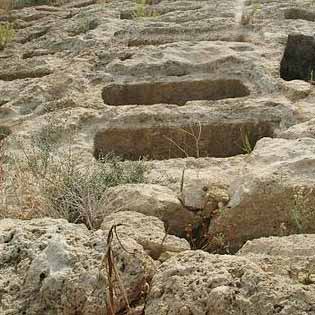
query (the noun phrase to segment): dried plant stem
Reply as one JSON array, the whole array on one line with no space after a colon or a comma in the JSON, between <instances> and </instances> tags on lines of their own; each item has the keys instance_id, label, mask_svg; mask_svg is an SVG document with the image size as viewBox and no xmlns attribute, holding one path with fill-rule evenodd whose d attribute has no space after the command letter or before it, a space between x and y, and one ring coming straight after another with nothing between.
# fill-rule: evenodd
<instances>
[{"instance_id":1,"label":"dried plant stem","mask_svg":"<svg viewBox=\"0 0 315 315\"><path fill-rule=\"evenodd\" d=\"M106 295L106 307L108 315L115 315L115 293L122 294L124 300L126 305L127 311L130 312L131 310L127 294L118 270L116 266L112 248L112 242L115 235L120 246L123 250L129 254L134 255L134 253L127 250L123 245L117 234L117 227L124 224L118 224L112 226L109 231L107 239L107 246L106 251L101 263L99 273L102 274L102 271L105 267L107 279L108 287L108 291ZM115 281L118 285L119 292L115 289Z\"/></svg>"},{"instance_id":2,"label":"dried plant stem","mask_svg":"<svg viewBox=\"0 0 315 315\"><path fill-rule=\"evenodd\" d=\"M200 141L202 133L202 126L200 122L198 120L197 124L198 128L197 133L194 129L194 126L192 125L189 126L189 130L182 128L178 129L183 133L186 134L191 137L193 138L195 149L195 155L198 159L200 156ZM166 139L182 152L185 156L185 157L189 157L189 155L187 151L179 144L173 139L165 135L163 137Z\"/></svg>"},{"instance_id":3,"label":"dried plant stem","mask_svg":"<svg viewBox=\"0 0 315 315\"><path fill-rule=\"evenodd\" d=\"M163 137L166 139L176 146L180 151L184 153L184 155L188 158L189 156L187 152L179 145L172 139L166 136Z\"/></svg>"}]
</instances>

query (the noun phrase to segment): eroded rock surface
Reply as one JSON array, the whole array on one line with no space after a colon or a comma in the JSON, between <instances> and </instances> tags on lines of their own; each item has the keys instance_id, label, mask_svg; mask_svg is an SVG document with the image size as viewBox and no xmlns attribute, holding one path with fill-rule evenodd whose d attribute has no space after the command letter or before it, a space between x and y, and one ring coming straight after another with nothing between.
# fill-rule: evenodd
<instances>
[{"instance_id":1,"label":"eroded rock surface","mask_svg":"<svg viewBox=\"0 0 315 315\"><path fill-rule=\"evenodd\" d=\"M198 220L192 211L184 208L175 192L164 186L145 184L141 184L139 185L123 185L111 188L105 193L105 202L104 206L101 210L100 216L106 220L106 215L119 211L132 211L141 213L150 216L154 216L160 219L166 223L169 232L179 235L185 235L185 228L188 224L192 224Z\"/></svg>"},{"instance_id":2,"label":"eroded rock surface","mask_svg":"<svg viewBox=\"0 0 315 315\"><path fill-rule=\"evenodd\" d=\"M265 138L259 141L255 149L246 159L239 177L231 186L231 201L211 223L209 229L210 235L214 236L220 234L226 243L232 248L239 247L247 240L264 236L292 234L301 232L308 233L315 232L313 223L315 218L314 203L314 194L315 182L312 173L315 161L315 141L311 138L303 138L294 140Z\"/></svg>"},{"instance_id":3,"label":"eroded rock surface","mask_svg":"<svg viewBox=\"0 0 315 315\"><path fill-rule=\"evenodd\" d=\"M291 257L298 256L307 257L315 255L315 244L314 240L315 236L314 234L301 234L297 235L292 235L284 237L275 237L261 238L246 242L246 244L242 247L238 253L240 255L245 256L248 254L259 254L272 256Z\"/></svg>"},{"instance_id":4,"label":"eroded rock surface","mask_svg":"<svg viewBox=\"0 0 315 315\"><path fill-rule=\"evenodd\" d=\"M171 259L160 266L152 280L150 293L148 297L145 309L145 314L183 314L212 314L216 315L231 314L306 314L315 314L314 293L315 288L314 284L301 283L298 278L290 277L289 267L294 268L299 264L295 261L290 265L290 260L265 256L246 257L213 255L200 251L186 251ZM307 258L314 265L314 251L312 256ZM280 264L285 269L277 268ZM302 259L298 262L301 265Z\"/></svg>"},{"instance_id":5,"label":"eroded rock surface","mask_svg":"<svg viewBox=\"0 0 315 315\"><path fill-rule=\"evenodd\" d=\"M108 286L106 274L102 266L102 262L106 249L106 243L107 234L100 231L92 232L82 225L69 224L64 220L55 220L46 218L25 221L5 219L0 221L0 288L1 295L0 312L5 315L18 314L77 314L106 314L106 305L104 297ZM118 270L125 287L129 301L138 300L147 283L154 274L155 266L153 259L143 251L143 247L131 238L122 238L123 245L128 252L122 249L117 239L113 243L113 250ZM126 306L125 301L121 295L117 298L116 311L123 310Z\"/></svg>"},{"instance_id":6,"label":"eroded rock surface","mask_svg":"<svg viewBox=\"0 0 315 315\"><path fill-rule=\"evenodd\" d=\"M310 138L314 138L315 136L315 119L312 119L305 122L298 124L295 125L280 133L279 135L281 138L292 139L296 139L308 137Z\"/></svg>"},{"instance_id":7,"label":"eroded rock surface","mask_svg":"<svg viewBox=\"0 0 315 315\"><path fill-rule=\"evenodd\" d=\"M7 189L11 182L17 179L6 153L23 156L23 148L17 145L16 138L24 145L31 144L35 135L63 126L63 131L55 139L53 156L62 158L70 151L81 171L92 167L105 154L114 152L126 160L149 159L143 163L147 168L141 184L112 187L105 192L103 202L93 214L102 230L89 232L85 227L47 218L26 222L7 219L0 221L0 314L94 315L105 314L104 294L107 284L98 282L99 266L104 253L107 233L113 225L123 222L127 226L116 228L126 249L139 253L133 256L121 249L118 241L113 244L130 304L137 305L151 287L144 314L202 315L207 314L266 314L299 315L314 314L314 271L313 236L295 235L282 238L267 237L303 233L314 233L315 220L314 173L315 146L314 39L315 6L312 0L276 0L260 1L216 0L194 1L151 0L143 4L133 0L113 1L79 0L47 1L46 5L23 7L23 1L15 2L14 10L8 12L4 2L0 0L0 22L13 24L16 36L0 52L0 140L5 138L6 150L0 170L0 217L24 217L39 205L30 197L24 205L16 191ZM216 256L198 251L190 251L187 241L169 235L164 239L166 232L187 238L192 246L214 252L235 252L246 243L236 256ZM122 312L127 308L124 299L119 298L115 310ZM37 185L28 181L25 188ZM142 306L134 311L142 315Z\"/></svg>"}]
</instances>

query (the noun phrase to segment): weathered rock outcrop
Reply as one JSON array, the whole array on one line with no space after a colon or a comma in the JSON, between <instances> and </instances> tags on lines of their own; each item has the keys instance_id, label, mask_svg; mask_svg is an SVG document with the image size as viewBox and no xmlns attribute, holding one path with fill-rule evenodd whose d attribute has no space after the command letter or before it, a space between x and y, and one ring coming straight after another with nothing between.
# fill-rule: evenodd
<instances>
[{"instance_id":1,"label":"weathered rock outcrop","mask_svg":"<svg viewBox=\"0 0 315 315\"><path fill-rule=\"evenodd\" d=\"M231 186L231 199L229 203L211 223L209 229L210 237L216 238L219 234L224 239L224 243L232 249L239 248L246 240L271 235L283 235L301 232L307 233L314 232L315 211L314 207L315 197L314 193L315 185L315 180L313 173L315 162L315 141L311 138L305 138L294 140L264 138L259 141L254 150L246 159L239 177Z\"/></svg>"},{"instance_id":2,"label":"weathered rock outcrop","mask_svg":"<svg viewBox=\"0 0 315 315\"><path fill-rule=\"evenodd\" d=\"M228 315L233 314L259 315L272 314L315 314L315 285L301 282L298 278L290 276L290 269L299 266L295 260L290 266L290 260L265 256L242 257L213 255L200 251L186 251L170 259L159 267L156 274L153 278L145 309L145 315L161 314L179 314L183 315L198 314ZM314 264L314 251L313 256L308 258L308 262ZM301 266L302 259L298 262ZM286 269L276 268L280 266Z\"/></svg>"},{"instance_id":3,"label":"weathered rock outcrop","mask_svg":"<svg viewBox=\"0 0 315 315\"><path fill-rule=\"evenodd\" d=\"M293 80L291 81L286 82L285 80L283 89L286 97L293 102L296 102L307 97L311 94L312 91L311 84L307 82L300 80Z\"/></svg>"},{"instance_id":4,"label":"weathered rock outcrop","mask_svg":"<svg viewBox=\"0 0 315 315\"><path fill-rule=\"evenodd\" d=\"M41 160L26 157L24 148L39 135L64 127L54 140L55 150L50 153L48 144L41 147L44 158L43 166L54 158L62 160L61 165L69 165L62 159L70 152L75 169L85 179L87 170L92 169L106 153L116 153L123 158L121 169L127 168L131 160L145 159L146 172L135 185L111 186L120 182L116 179L99 192L97 182L82 195L74 184L71 188L92 219L97 218L96 231L90 231L86 227L48 218L26 221L7 219L0 221L0 313L6 315L106 315L105 306L106 277L100 275L100 266L105 252L108 231L115 223L121 244L115 237L112 244L117 265L131 306L142 304L147 291L145 315L225 315L315 315L314 235L271 236L315 232L315 178L314 87L315 53L314 26L315 16L314 1L269 0L265 1L221 0L188 1L158 0L139 1L131 0L47 0L48 5L36 5L39 1L14 1L16 10L8 11L7 0L0 0L0 23L15 28L14 35L0 52L0 142L5 138L5 152L0 154L0 217L30 217L50 207L42 202L42 182L23 169L41 164ZM185 236L193 249L200 248L214 252L238 252L235 256L222 256L191 250L188 242L177 236ZM118 292L114 312L121 314L126 310L126 300ZM52 167L51 182L60 177L58 167ZM12 185L14 181L31 193L24 195ZM26 163L17 166L15 157L26 158ZM144 315L140 307L136 315Z\"/></svg>"},{"instance_id":5,"label":"weathered rock outcrop","mask_svg":"<svg viewBox=\"0 0 315 315\"><path fill-rule=\"evenodd\" d=\"M107 215L119 211L132 211L141 213L150 216L154 216L165 222L169 232L179 235L183 235L187 225L196 221L194 213L184 208L177 196L175 192L166 187L158 185L142 184L137 185L123 185L111 188L106 192L104 198L105 202L100 215L103 219Z\"/></svg>"},{"instance_id":6,"label":"weathered rock outcrop","mask_svg":"<svg viewBox=\"0 0 315 315\"><path fill-rule=\"evenodd\" d=\"M192 209L196 212L201 212L206 206L206 211L217 208L220 201L224 203L228 194L228 188L234 180L238 177L243 161L247 155L238 155L238 156L227 158L199 158L171 159L159 161L146 161L147 171L145 178L147 182L166 186L173 190L187 208ZM225 196L222 200L223 195Z\"/></svg>"},{"instance_id":7,"label":"weathered rock outcrop","mask_svg":"<svg viewBox=\"0 0 315 315\"><path fill-rule=\"evenodd\" d=\"M107 234L101 231L92 232L82 225L69 224L64 220L56 220L46 218L29 221L11 220L0 220L0 313L4 315L19 314L33 315L42 314L106 314L105 296L108 284L102 260L106 251L106 242ZM155 271L155 264L152 258L145 253L142 246L131 238L122 238L123 246L128 252L122 249L117 239L112 244L116 263L130 303L139 299L145 287ZM126 306L122 295L117 298L116 311L123 310Z\"/></svg>"},{"instance_id":8,"label":"weathered rock outcrop","mask_svg":"<svg viewBox=\"0 0 315 315\"><path fill-rule=\"evenodd\" d=\"M136 302L151 284L145 308L145 314L205 314L209 312L213 314L270 314L276 311L280 314L315 314L314 243L314 235L293 235L288 237L260 239L247 243L237 256L227 256L213 255L200 251L187 250L167 260L156 271L155 262L142 249L154 248L161 237L162 226L154 226L156 219L133 213L122 212L109 217L103 226L105 230L125 218L126 230L118 232L125 251L117 241L112 243L116 262L130 302ZM105 301L106 277L100 275L100 268L106 247L106 234L101 231L91 232L81 225L70 224L63 220L45 219L29 221L2 220L0 224L0 241L1 263L0 272L1 294L1 314L40 314L44 313L55 314L106 314ZM188 246L172 237L164 242L165 248L171 251L182 251ZM117 306L117 310L125 307L123 298ZM147 223L146 231L141 223ZM152 235L147 231L152 228Z\"/></svg>"},{"instance_id":9,"label":"weathered rock outcrop","mask_svg":"<svg viewBox=\"0 0 315 315\"><path fill-rule=\"evenodd\" d=\"M311 119L303 123L297 124L280 133L278 137L289 139L296 139L308 137L311 138L315 138L315 119Z\"/></svg>"},{"instance_id":10,"label":"weathered rock outcrop","mask_svg":"<svg viewBox=\"0 0 315 315\"><path fill-rule=\"evenodd\" d=\"M122 211L106 216L101 227L102 229L107 231L114 225L122 224L116 229L119 233L119 237L133 239L142 246L147 253L154 259L160 259L179 252L190 249L190 244L185 240L166 233L163 222L156 217L144 215L143 214L131 211Z\"/></svg>"}]
</instances>

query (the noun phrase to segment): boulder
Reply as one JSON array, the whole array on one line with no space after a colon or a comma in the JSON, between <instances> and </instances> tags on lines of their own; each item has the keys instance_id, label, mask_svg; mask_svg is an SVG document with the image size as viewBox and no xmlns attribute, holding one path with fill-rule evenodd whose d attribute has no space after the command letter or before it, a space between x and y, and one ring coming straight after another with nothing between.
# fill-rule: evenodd
<instances>
[{"instance_id":1,"label":"boulder","mask_svg":"<svg viewBox=\"0 0 315 315\"><path fill-rule=\"evenodd\" d=\"M301 284L305 287L313 289L315 286L315 248L314 244L315 236L314 234L301 234L278 237L270 237L257 239L246 242L244 246L237 252L237 256L242 256L261 266L264 270L293 280L297 284ZM314 301L313 306L310 310L314 311ZM300 314L298 311L296 314Z\"/></svg>"},{"instance_id":2,"label":"boulder","mask_svg":"<svg viewBox=\"0 0 315 315\"><path fill-rule=\"evenodd\" d=\"M114 225L122 224L117 229L119 236L120 237L133 239L142 246L147 253L154 259L160 259L162 255L165 257L182 251L190 249L190 245L185 239L181 239L173 235L167 234L163 222L156 217L144 215L143 214L131 211L122 211L106 216L102 224L101 229L107 231Z\"/></svg>"},{"instance_id":3,"label":"boulder","mask_svg":"<svg viewBox=\"0 0 315 315\"><path fill-rule=\"evenodd\" d=\"M283 237L266 237L252 240L246 242L244 246L238 251L238 255L245 256L249 254L256 254L274 256L289 257L300 256L304 257L315 256L315 234L299 234L295 235L291 235Z\"/></svg>"},{"instance_id":4,"label":"boulder","mask_svg":"<svg viewBox=\"0 0 315 315\"><path fill-rule=\"evenodd\" d=\"M108 285L103 259L106 249L107 234L101 231L92 232L82 225L70 224L63 220L45 218L26 221L6 219L0 221L0 313L4 315L15 314L33 315L38 314L106 314L105 297ZM148 281L153 275L155 268L154 262L137 242L130 238L122 240L125 251L116 239L112 242L112 248L116 264L130 304L139 299ZM115 311L120 311L126 308L126 304L122 294L115 296Z\"/></svg>"},{"instance_id":5,"label":"boulder","mask_svg":"<svg viewBox=\"0 0 315 315\"><path fill-rule=\"evenodd\" d=\"M294 125L286 130L283 131L278 134L278 138L279 137L287 139L295 139L302 138L306 137L315 138L315 120L314 118L304 122Z\"/></svg>"},{"instance_id":6,"label":"boulder","mask_svg":"<svg viewBox=\"0 0 315 315\"><path fill-rule=\"evenodd\" d=\"M227 158L201 158L171 159L159 161L150 161L146 162L147 168L147 172L145 177L147 182L167 186L179 195L187 208L192 209L198 213L202 210L202 214L209 217L210 213L206 213L212 209L217 208L219 202L226 202L229 186L238 177L242 163L246 156L244 155L236 155L238 156ZM205 208L206 212L203 211Z\"/></svg>"},{"instance_id":7,"label":"boulder","mask_svg":"<svg viewBox=\"0 0 315 315\"><path fill-rule=\"evenodd\" d=\"M292 101L293 102L300 100L307 97L311 93L312 89L311 87L312 87L310 83L300 80L294 80L286 82L287 81L285 81L283 89L284 89L284 93L288 99Z\"/></svg>"},{"instance_id":8,"label":"boulder","mask_svg":"<svg viewBox=\"0 0 315 315\"><path fill-rule=\"evenodd\" d=\"M214 255L199 251L186 251L168 260L159 267L152 281L149 295L146 302L145 315L193 315L197 314L203 315L207 314L216 315L235 315L239 314L250 315L264 315L268 314L297 315L315 314L315 285L302 283L296 278L291 278L287 270L272 270L272 265L277 265L278 261L257 256L254 263L247 257ZM289 262L285 261L282 266L289 268Z\"/></svg>"},{"instance_id":9,"label":"boulder","mask_svg":"<svg viewBox=\"0 0 315 315\"><path fill-rule=\"evenodd\" d=\"M141 213L150 216L154 216L162 220L165 224L169 233L182 237L186 237L186 229L191 226L198 229L202 223L209 220L213 212L224 205L229 201L229 186L237 178L245 156L238 156L224 159L214 158L202 158L172 159L160 161L148 161L144 163L146 169L145 180L148 184L136 184L122 185L108 189L105 194L104 199L104 203L96 217L100 226L102 219L112 213L123 211L132 211Z\"/></svg>"},{"instance_id":10,"label":"boulder","mask_svg":"<svg viewBox=\"0 0 315 315\"><path fill-rule=\"evenodd\" d=\"M305 138L293 140L264 138L258 142L254 150L245 161L239 177L230 185L230 201L226 207L220 211L216 217L211 221L209 229L209 249L214 250L221 246L227 247L233 251L239 249L245 241L264 236L273 236L300 233L311 233L315 231L315 227L313 223L315 219L315 189L315 177L313 173L315 165L315 140L311 138ZM218 238L222 241L217 242Z\"/></svg>"},{"instance_id":11,"label":"boulder","mask_svg":"<svg viewBox=\"0 0 315 315\"><path fill-rule=\"evenodd\" d=\"M198 222L200 219L195 217L195 213L183 207L176 193L166 187L154 184L129 184L125 185L121 185L108 189L105 193L104 199L105 201L98 217L101 219L112 213L120 211L132 211L141 213L145 215L157 217L164 222L169 233L181 236L185 236L185 229L187 225Z\"/></svg>"}]
</instances>

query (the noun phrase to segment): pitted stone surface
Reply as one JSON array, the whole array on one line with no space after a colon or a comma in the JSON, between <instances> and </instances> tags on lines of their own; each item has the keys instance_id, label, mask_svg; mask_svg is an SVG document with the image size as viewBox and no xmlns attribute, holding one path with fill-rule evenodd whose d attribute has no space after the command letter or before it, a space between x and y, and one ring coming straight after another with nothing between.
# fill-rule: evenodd
<instances>
[{"instance_id":1,"label":"pitted stone surface","mask_svg":"<svg viewBox=\"0 0 315 315\"><path fill-rule=\"evenodd\" d=\"M291 261L280 258L253 256L247 257L213 255L200 251L186 251L172 258L160 266L152 280L150 293L147 299L145 310L145 315L162 314L212 314L216 315L245 314L255 314L259 315L276 313L281 314L314 314L314 292L315 288L314 284L302 284L298 279L290 277L289 273L277 268L277 264L284 268L289 268ZM297 267L297 262L292 262L291 268Z\"/></svg>"},{"instance_id":2,"label":"pitted stone surface","mask_svg":"<svg viewBox=\"0 0 315 315\"><path fill-rule=\"evenodd\" d=\"M57 220L46 218L27 221L5 219L0 221L0 272L1 296L0 313L5 315L18 314L74 314L75 310L79 310L83 314L98 314L106 311L104 296L108 285L104 271L99 272L106 249L106 242L107 234L100 231L94 232L88 231L86 227L81 225L70 224L63 220ZM154 261L144 251L141 245L129 238L122 238L123 245L132 255L123 250L116 239L113 243L113 251L119 272L130 302L138 299L147 282L153 275L155 268ZM116 307L117 311L126 308L125 302L122 297L118 297Z\"/></svg>"}]
</instances>

